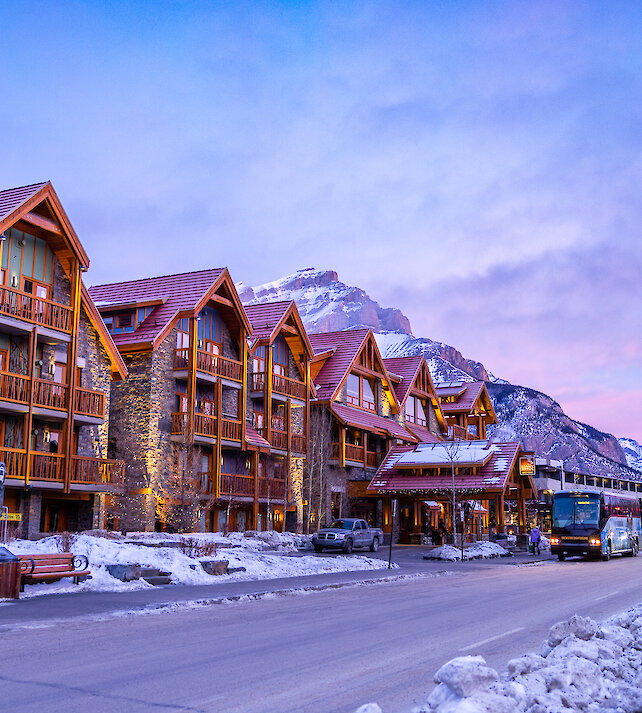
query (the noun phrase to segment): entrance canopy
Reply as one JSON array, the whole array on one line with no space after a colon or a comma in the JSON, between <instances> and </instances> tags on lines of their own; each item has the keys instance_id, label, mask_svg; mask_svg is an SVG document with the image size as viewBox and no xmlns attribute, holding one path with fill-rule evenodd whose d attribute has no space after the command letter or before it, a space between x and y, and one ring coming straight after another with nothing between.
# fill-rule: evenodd
<instances>
[{"instance_id":1,"label":"entrance canopy","mask_svg":"<svg viewBox=\"0 0 642 713\"><path fill-rule=\"evenodd\" d=\"M421 443L414 446L394 446L389 452L368 487L368 491L394 495L425 495L427 500L429 495L452 491L454 469L454 487L456 491L480 496L504 494L507 499L531 499L536 492L531 476L527 473L520 475L518 465L521 448L518 442L494 443L483 441L473 441L430 443Z\"/></svg>"}]
</instances>

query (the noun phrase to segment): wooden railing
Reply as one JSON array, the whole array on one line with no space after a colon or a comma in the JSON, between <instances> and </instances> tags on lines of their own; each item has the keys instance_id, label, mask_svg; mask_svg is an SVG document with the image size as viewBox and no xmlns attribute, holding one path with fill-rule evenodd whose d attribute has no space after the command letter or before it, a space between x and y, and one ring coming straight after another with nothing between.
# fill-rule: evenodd
<instances>
[{"instance_id":1,"label":"wooden railing","mask_svg":"<svg viewBox=\"0 0 642 713\"><path fill-rule=\"evenodd\" d=\"M206 373L223 377L234 381L241 382L243 370L242 363L217 354L201 350L197 350L197 370ZM184 370L188 368L190 351L188 348L175 349L174 369L180 370Z\"/></svg>"},{"instance_id":2,"label":"wooden railing","mask_svg":"<svg viewBox=\"0 0 642 713\"><path fill-rule=\"evenodd\" d=\"M252 373L252 382L251 391L261 391L264 389L265 381L265 373L261 371L262 372Z\"/></svg>"},{"instance_id":3,"label":"wooden railing","mask_svg":"<svg viewBox=\"0 0 642 713\"><path fill-rule=\"evenodd\" d=\"M273 430L271 433L271 445L278 449L284 450L288 451L288 437L287 432Z\"/></svg>"},{"instance_id":4,"label":"wooden railing","mask_svg":"<svg viewBox=\"0 0 642 713\"><path fill-rule=\"evenodd\" d=\"M359 461L363 462L364 456L364 451L363 446L358 446L351 444L345 443L345 456L346 460L355 461Z\"/></svg>"},{"instance_id":5,"label":"wooden railing","mask_svg":"<svg viewBox=\"0 0 642 713\"><path fill-rule=\"evenodd\" d=\"M35 385L34 404L45 407L55 409L66 409L68 386L55 382L51 380L35 379Z\"/></svg>"},{"instance_id":6,"label":"wooden railing","mask_svg":"<svg viewBox=\"0 0 642 713\"><path fill-rule=\"evenodd\" d=\"M64 467L65 459L63 454L33 452L30 455L31 463L30 474L30 478L34 480L42 480L60 482L64 482Z\"/></svg>"},{"instance_id":7,"label":"wooden railing","mask_svg":"<svg viewBox=\"0 0 642 713\"><path fill-rule=\"evenodd\" d=\"M44 298L37 297L3 285L0 289L0 313L28 322L52 328L56 330L71 333L72 317L73 312L71 308Z\"/></svg>"},{"instance_id":8,"label":"wooden railing","mask_svg":"<svg viewBox=\"0 0 642 713\"><path fill-rule=\"evenodd\" d=\"M307 439L305 436L298 434L292 434L291 439L291 448L292 452L304 454L307 452Z\"/></svg>"},{"instance_id":9,"label":"wooden railing","mask_svg":"<svg viewBox=\"0 0 642 713\"><path fill-rule=\"evenodd\" d=\"M24 469L24 461L26 454L24 450L9 448L2 448L0 451L0 460L4 461L6 468L6 476L19 478L23 477Z\"/></svg>"},{"instance_id":10,"label":"wooden railing","mask_svg":"<svg viewBox=\"0 0 642 713\"><path fill-rule=\"evenodd\" d=\"M279 479L259 478L259 498L266 498L283 500L285 491L285 481Z\"/></svg>"},{"instance_id":11,"label":"wooden railing","mask_svg":"<svg viewBox=\"0 0 642 713\"><path fill-rule=\"evenodd\" d=\"M102 392L77 387L75 391L74 406L74 410L78 413L89 416L104 417L105 413L105 394Z\"/></svg>"},{"instance_id":12,"label":"wooden railing","mask_svg":"<svg viewBox=\"0 0 642 713\"><path fill-rule=\"evenodd\" d=\"M254 497L254 477L251 475L231 474L221 473L221 485L220 492L222 497L228 496L235 496Z\"/></svg>"},{"instance_id":13,"label":"wooden railing","mask_svg":"<svg viewBox=\"0 0 642 713\"><path fill-rule=\"evenodd\" d=\"M375 468L379 466L383 460L384 456L384 453L379 453L368 451L367 456L367 467Z\"/></svg>"},{"instance_id":14,"label":"wooden railing","mask_svg":"<svg viewBox=\"0 0 642 713\"><path fill-rule=\"evenodd\" d=\"M124 465L123 461L80 456L72 456L72 466L71 483L96 484L106 484L119 485L123 483L124 469Z\"/></svg>"},{"instance_id":15,"label":"wooden railing","mask_svg":"<svg viewBox=\"0 0 642 713\"><path fill-rule=\"evenodd\" d=\"M194 422L194 429L196 434L212 438L216 438L217 434L217 418L213 415L196 412Z\"/></svg>"},{"instance_id":16,"label":"wooden railing","mask_svg":"<svg viewBox=\"0 0 642 713\"><path fill-rule=\"evenodd\" d=\"M26 376L4 371L0 373L0 399L20 403L28 403L29 399L29 391L30 379Z\"/></svg>"},{"instance_id":17,"label":"wooden railing","mask_svg":"<svg viewBox=\"0 0 642 713\"><path fill-rule=\"evenodd\" d=\"M221 435L222 439L237 441L241 441L241 422L227 419L224 418L222 422L222 431Z\"/></svg>"},{"instance_id":18,"label":"wooden railing","mask_svg":"<svg viewBox=\"0 0 642 713\"><path fill-rule=\"evenodd\" d=\"M183 412L178 413L174 412L172 415L172 424L171 435L184 435L186 428L186 419L187 415Z\"/></svg>"},{"instance_id":19,"label":"wooden railing","mask_svg":"<svg viewBox=\"0 0 642 713\"><path fill-rule=\"evenodd\" d=\"M448 433L449 439L454 441L457 440L477 440L477 436L468 432L467 428L466 428L456 424L448 426Z\"/></svg>"},{"instance_id":20,"label":"wooden railing","mask_svg":"<svg viewBox=\"0 0 642 713\"><path fill-rule=\"evenodd\" d=\"M274 374L272 376L272 388L274 392L301 400L305 400L306 394L305 383L298 380L280 375Z\"/></svg>"},{"instance_id":21,"label":"wooden railing","mask_svg":"<svg viewBox=\"0 0 642 713\"><path fill-rule=\"evenodd\" d=\"M194 416L194 428L195 434L211 438L217 438L217 417L213 415L196 412ZM222 439L237 441L241 441L241 422L223 418L221 426L222 430L221 435ZM172 414L172 435L184 435L186 432L186 424L187 414L183 412Z\"/></svg>"}]
</instances>

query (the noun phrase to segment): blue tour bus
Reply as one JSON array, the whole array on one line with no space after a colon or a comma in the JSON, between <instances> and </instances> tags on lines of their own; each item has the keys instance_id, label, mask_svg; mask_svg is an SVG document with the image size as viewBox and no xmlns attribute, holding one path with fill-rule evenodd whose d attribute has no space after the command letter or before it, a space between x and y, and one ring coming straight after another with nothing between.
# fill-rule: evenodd
<instances>
[{"instance_id":1,"label":"blue tour bus","mask_svg":"<svg viewBox=\"0 0 642 713\"><path fill-rule=\"evenodd\" d=\"M573 491L563 491L553 494L553 501L551 539L551 553L556 554L561 562L567 556L582 555L609 560L612 554L636 556L639 550L639 542L642 537L641 520L641 500L632 496L601 492Z\"/></svg>"}]
</instances>

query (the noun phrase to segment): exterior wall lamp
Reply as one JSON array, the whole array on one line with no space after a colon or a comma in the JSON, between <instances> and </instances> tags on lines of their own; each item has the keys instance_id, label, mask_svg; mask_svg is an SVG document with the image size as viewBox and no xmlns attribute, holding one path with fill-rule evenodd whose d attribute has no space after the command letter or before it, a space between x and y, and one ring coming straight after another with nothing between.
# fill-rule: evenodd
<instances>
[{"instance_id":1,"label":"exterior wall lamp","mask_svg":"<svg viewBox=\"0 0 642 713\"><path fill-rule=\"evenodd\" d=\"M18 284L18 277L16 274L12 274L11 279L11 287L16 288Z\"/></svg>"}]
</instances>

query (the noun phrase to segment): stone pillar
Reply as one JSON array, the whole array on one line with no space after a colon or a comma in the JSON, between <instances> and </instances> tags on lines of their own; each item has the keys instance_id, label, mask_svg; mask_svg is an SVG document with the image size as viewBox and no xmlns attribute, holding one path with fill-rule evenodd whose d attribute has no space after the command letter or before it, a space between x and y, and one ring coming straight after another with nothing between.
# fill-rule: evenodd
<instances>
[{"instance_id":1,"label":"stone pillar","mask_svg":"<svg viewBox=\"0 0 642 713\"><path fill-rule=\"evenodd\" d=\"M93 510L93 529L105 529L105 495L98 493L94 495Z\"/></svg>"},{"instance_id":2,"label":"stone pillar","mask_svg":"<svg viewBox=\"0 0 642 713\"><path fill-rule=\"evenodd\" d=\"M27 519L23 526L23 531L27 539L38 539L40 532L40 527L42 504L41 492L37 491L31 490L24 500L23 520Z\"/></svg>"}]
</instances>

